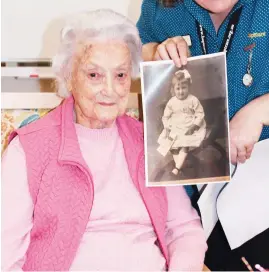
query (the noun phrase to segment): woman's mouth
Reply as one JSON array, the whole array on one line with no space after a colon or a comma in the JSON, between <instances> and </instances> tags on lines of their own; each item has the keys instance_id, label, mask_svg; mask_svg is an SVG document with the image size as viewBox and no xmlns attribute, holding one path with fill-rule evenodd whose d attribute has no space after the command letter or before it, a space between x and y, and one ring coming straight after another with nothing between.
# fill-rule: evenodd
<instances>
[{"instance_id":1,"label":"woman's mouth","mask_svg":"<svg viewBox=\"0 0 269 272\"><path fill-rule=\"evenodd\" d=\"M115 105L115 103L111 102L98 102L99 105L103 106L107 106L107 107Z\"/></svg>"}]
</instances>

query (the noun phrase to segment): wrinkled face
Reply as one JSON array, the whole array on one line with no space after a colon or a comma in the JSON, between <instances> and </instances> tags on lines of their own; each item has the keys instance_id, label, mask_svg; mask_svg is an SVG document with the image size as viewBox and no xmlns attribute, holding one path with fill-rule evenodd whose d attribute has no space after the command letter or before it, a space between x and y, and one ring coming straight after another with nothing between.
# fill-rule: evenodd
<instances>
[{"instance_id":1,"label":"wrinkled face","mask_svg":"<svg viewBox=\"0 0 269 272\"><path fill-rule=\"evenodd\" d=\"M82 45L78 52L73 64L73 69L70 82L70 88L74 97L76 106L78 106L84 117L93 120L103 122L109 122L114 121L117 117L125 112L127 105L131 82L131 59L130 52L126 44L122 42L110 41L112 42L95 42L90 44Z\"/></svg>"},{"instance_id":2,"label":"wrinkled face","mask_svg":"<svg viewBox=\"0 0 269 272\"><path fill-rule=\"evenodd\" d=\"M212 13L220 13L228 11L232 9L234 5L239 1L237 0L195 0L196 3L205 9Z\"/></svg>"},{"instance_id":3,"label":"wrinkled face","mask_svg":"<svg viewBox=\"0 0 269 272\"><path fill-rule=\"evenodd\" d=\"M178 99L183 100L187 98L189 93L189 86L188 81L182 81L184 82L178 81L176 81L174 85L174 90L175 94Z\"/></svg>"}]
</instances>

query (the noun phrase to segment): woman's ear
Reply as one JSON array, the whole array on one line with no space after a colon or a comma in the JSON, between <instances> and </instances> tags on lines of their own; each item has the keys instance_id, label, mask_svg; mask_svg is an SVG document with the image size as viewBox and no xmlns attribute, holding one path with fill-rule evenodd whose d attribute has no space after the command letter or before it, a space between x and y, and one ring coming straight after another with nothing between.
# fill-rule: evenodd
<instances>
[{"instance_id":1,"label":"woman's ear","mask_svg":"<svg viewBox=\"0 0 269 272\"><path fill-rule=\"evenodd\" d=\"M74 83L73 80L74 82L73 75L73 68L70 62L71 62L69 59L69 64L68 62L65 68L62 72L63 72L62 77L64 78L66 89L69 91L67 92L71 92L73 88Z\"/></svg>"},{"instance_id":2,"label":"woman's ear","mask_svg":"<svg viewBox=\"0 0 269 272\"><path fill-rule=\"evenodd\" d=\"M61 31L61 40L64 41L70 41L74 39L75 39L75 35L76 37L74 29L70 27L64 27Z\"/></svg>"}]
</instances>

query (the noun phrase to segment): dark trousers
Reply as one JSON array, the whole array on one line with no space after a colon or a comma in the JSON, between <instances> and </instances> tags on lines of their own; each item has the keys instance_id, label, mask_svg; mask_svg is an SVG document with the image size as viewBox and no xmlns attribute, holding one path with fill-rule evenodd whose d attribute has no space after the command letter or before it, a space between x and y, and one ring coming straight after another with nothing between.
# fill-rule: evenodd
<instances>
[{"instance_id":1,"label":"dark trousers","mask_svg":"<svg viewBox=\"0 0 269 272\"><path fill-rule=\"evenodd\" d=\"M246 271L248 270L244 263L242 262L241 257L245 257L246 259L252 267L254 271L258 271L255 268L255 264L260 264L263 268L269 269L269 228L244 244L238 248L231 250L228 243L221 225L219 221L218 221L215 227L208 240L208 250L206 254L205 263L210 270L219 271ZM255 224L255 221L252 222Z\"/></svg>"}]
</instances>

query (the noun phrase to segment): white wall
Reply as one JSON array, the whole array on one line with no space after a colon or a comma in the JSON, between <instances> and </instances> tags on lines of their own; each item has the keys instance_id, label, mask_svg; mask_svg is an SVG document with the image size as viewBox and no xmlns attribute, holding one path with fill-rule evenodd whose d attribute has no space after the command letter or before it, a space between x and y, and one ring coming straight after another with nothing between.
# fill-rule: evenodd
<instances>
[{"instance_id":1,"label":"white wall","mask_svg":"<svg viewBox=\"0 0 269 272\"><path fill-rule=\"evenodd\" d=\"M50 58L53 56L59 42L59 32L63 24L63 17L68 14L73 12L85 10L92 10L100 8L110 8L127 16L136 23L140 13L140 8L142 0L1 0L2 8L2 61L25 59Z\"/></svg>"}]
</instances>

